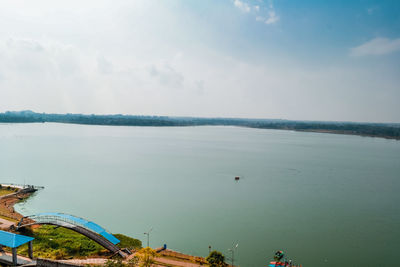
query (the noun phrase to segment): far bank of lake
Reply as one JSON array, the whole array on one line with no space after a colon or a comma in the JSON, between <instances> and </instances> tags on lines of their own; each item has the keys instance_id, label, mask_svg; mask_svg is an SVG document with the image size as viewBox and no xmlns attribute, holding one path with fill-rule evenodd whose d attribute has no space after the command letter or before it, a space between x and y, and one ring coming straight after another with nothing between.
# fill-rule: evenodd
<instances>
[{"instance_id":1,"label":"far bank of lake","mask_svg":"<svg viewBox=\"0 0 400 267\"><path fill-rule=\"evenodd\" d=\"M0 123L43 123L47 122L54 123L64 123L88 125L119 126L177 127L188 126L234 126L261 129L289 130L296 131L315 132L340 134L366 136L400 140L400 123L394 123L349 122L327 121L305 121L297 120L234 118L211 118L189 117L152 116L130 115L116 114L112 115L80 114L54 114L38 113L28 110L23 111L8 111L4 113L0 113Z\"/></svg>"},{"instance_id":2,"label":"far bank of lake","mask_svg":"<svg viewBox=\"0 0 400 267\"><path fill-rule=\"evenodd\" d=\"M187 127L179 128L91 126L46 123L42 124L0 124L0 177L2 181L46 185L46 189L30 198L28 202L16 205L16 209L24 215L47 211L61 211L90 219L110 228L111 232L119 232L145 240L143 233L153 227L149 244L155 248L165 243L172 249L194 255L207 255L209 245L227 255L234 242L239 242L237 259L241 266L264 266L277 249L284 249L295 261L307 266L382 266L382 258L393 264L398 248L400 213L399 202L400 144L394 140L353 136L230 127ZM235 176L241 176L239 183L234 181Z\"/></svg>"}]
</instances>

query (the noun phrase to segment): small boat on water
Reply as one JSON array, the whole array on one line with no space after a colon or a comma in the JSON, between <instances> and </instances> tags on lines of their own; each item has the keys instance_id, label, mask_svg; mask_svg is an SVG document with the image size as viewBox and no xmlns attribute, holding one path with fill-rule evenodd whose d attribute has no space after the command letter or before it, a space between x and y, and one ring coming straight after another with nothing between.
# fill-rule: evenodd
<instances>
[{"instance_id":1,"label":"small boat on water","mask_svg":"<svg viewBox=\"0 0 400 267\"><path fill-rule=\"evenodd\" d=\"M235 176L234 180L235 178L235 181L239 181L240 180L240 176Z\"/></svg>"}]
</instances>

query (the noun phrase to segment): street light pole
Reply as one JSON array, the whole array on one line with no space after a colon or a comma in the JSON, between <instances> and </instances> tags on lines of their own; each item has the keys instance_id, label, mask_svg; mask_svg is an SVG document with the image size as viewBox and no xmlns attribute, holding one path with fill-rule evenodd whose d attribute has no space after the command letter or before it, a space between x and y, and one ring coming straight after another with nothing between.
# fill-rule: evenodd
<instances>
[{"instance_id":1,"label":"street light pole","mask_svg":"<svg viewBox=\"0 0 400 267\"><path fill-rule=\"evenodd\" d=\"M237 249L238 245L238 243L235 245L230 249L228 249L229 252L230 250L232 254L231 258L232 266L234 266L234 250Z\"/></svg>"},{"instance_id":2,"label":"street light pole","mask_svg":"<svg viewBox=\"0 0 400 267\"><path fill-rule=\"evenodd\" d=\"M149 247L149 237L150 233L153 229L153 227L151 227L149 231L144 233L146 236L147 234L147 247Z\"/></svg>"}]
</instances>

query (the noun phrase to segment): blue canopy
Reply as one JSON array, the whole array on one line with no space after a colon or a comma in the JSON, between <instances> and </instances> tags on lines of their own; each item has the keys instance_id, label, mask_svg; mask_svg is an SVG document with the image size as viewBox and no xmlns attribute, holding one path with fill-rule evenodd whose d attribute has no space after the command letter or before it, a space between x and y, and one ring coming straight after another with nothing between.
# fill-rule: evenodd
<instances>
[{"instance_id":1,"label":"blue canopy","mask_svg":"<svg viewBox=\"0 0 400 267\"><path fill-rule=\"evenodd\" d=\"M16 234L8 232L2 231L0 229L0 243L1 245L9 247L14 248L18 247L28 242L33 240L34 238L26 236Z\"/></svg>"}]
</instances>

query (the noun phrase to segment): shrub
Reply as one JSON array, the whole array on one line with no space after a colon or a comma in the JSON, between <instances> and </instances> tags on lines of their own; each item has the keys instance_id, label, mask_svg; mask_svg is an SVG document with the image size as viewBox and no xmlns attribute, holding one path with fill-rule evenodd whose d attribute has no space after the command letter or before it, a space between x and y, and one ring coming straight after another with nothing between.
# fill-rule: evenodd
<instances>
[{"instance_id":1,"label":"shrub","mask_svg":"<svg viewBox=\"0 0 400 267\"><path fill-rule=\"evenodd\" d=\"M225 259L224 255L220 252L216 251L212 251L206 259L210 266L211 267L221 267L226 266Z\"/></svg>"},{"instance_id":2,"label":"shrub","mask_svg":"<svg viewBox=\"0 0 400 267\"><path fill-rule=\"evenodd\" d=\"M145 247L147 248L142 248L142 249L138 251L138 256L140 260L140 266L143 267L150 267L155 263L154 258L156 255L156 251L149 247Z\"/></svg>"}]
</instances>

